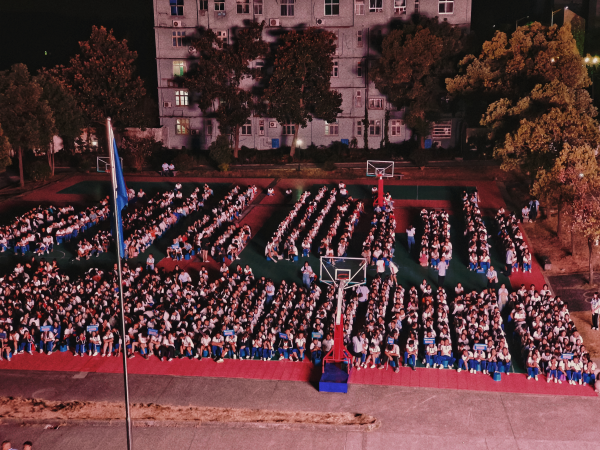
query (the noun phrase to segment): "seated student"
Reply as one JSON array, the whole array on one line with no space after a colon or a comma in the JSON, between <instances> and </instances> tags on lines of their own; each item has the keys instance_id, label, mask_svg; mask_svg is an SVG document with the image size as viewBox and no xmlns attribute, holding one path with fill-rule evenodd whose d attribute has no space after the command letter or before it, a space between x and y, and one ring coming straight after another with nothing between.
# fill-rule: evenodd
<instances>
[{"instance_id":1,"label":"seated student","mask_svg":"<svg viewBox=\"0 0 600 450\"><path fill-rule=\"evenodd\" d=\"M527 272L531 273L532 269L531 260L532 260L531 255L529 252L529 250L525 250L522 256L522 260L523 272Z\"/></svg>"},{"instance_id":2,"label":"seated student","mask_svg":"<svg viewBox=\"0 0 600 450\"><path fill-rule=\"evenodd\" d=\"M182 331L180 349L180 358L186 356L190 359L193 359L193 352L194 344L192 338L184 331Z\"/></svg>"},{"instance_id":3,"label":"seated student","mask_svg":"<svg viewBox=\"0 0 600 450\"><path fill-rule=\"evenodd\" d=\"M280 338L278 350L279 356L279 360L283 360L286 359L291 358L290 353L290 343L289 338Z\"/></svg>"},{"instance_id":4,"label":"seated student","mask_svg":"<svg viewBox=\"0 0 600 450\"><path fill-rule=\"evenodd\" d=\"M438 349L434 342L426 345L425 350L425 358L423 362L427 369L431 367L435 368L437 367L436 358L438 353ZM428 339L432 333L428 333Z\"/></svg>"},{"instance_id":5,"label":"seated student","mask_svg":"<svg viewBox=\"0 0 600 450\"><path fill-rule=\"evenodd\" d=\"M80 331L82 332L77 336L75 349L74 356L78 356L79 354L82 358L85 355L86 351L86 335L84 331Z\"/></svg>"},{"instance_id":6,"label":"seated student","mask_svg":"<svg viewBox=\"0 0 600 450\"><path fill-rule=\"evenodd\" d=\"M252 339L252 344L251 355L252 359L261 358L262 360L263 333L260 330L257 335ZM292 359L291 354L290 356L290 362Z\"/></svg>"},{"instance_id":7,"label":"seated student","mask_svg":"<svg viewBox=\"0 0 600 450\"><path fill-rule=\"evenodd\" d=\"M101 339L97 332L98 331L92 331L91 335L89 339L88 350L88 355L91 356L97 356L100 350L101 343Z\"/></svg>"},{"instance_id":8,"label":"seated student","mask_svg":"<svg viewBox=\"0 0 600 450\"><path fill-rule=\"evenodd\" d=\"M448 339L442 339L439 346L439 353L436 360L437 365L439 369L444 369L444 362L447 362L447 366L451 367L454 365L455 359L452 355L452 347Z\"/></svg>"},{"instance_id":9,"label":"seated student","mask_svg":"<svg viewBox=\"0 0 600 450\"><path fill-rule=\"evenodd\" d=\"M114 335L109 327L102 338L103 340L102 357L109 356L109 358L112 354L114 339Z\"/></svg>"},{"instance_id":10,"label":"seated student","mask_svg":"<svg viewBox=\"0 0 600 450\"><path fill-rule=\"evenodd\" d=\"M469 354L469 369L470 373L474 374L480 369L483 371L485 367L485 352L482 350L475 350Z\"/></svg>"},{"instance_id":11,"label":"seated student","mask_svg":"<svg viewBox=\"0 0 600 450\"><path fill-rule=\"evenodd\" d=\"M216 363L223 363L223 353L224 339L220 331L217 331L215 335L212 339L211 345L212 347L212 353Z\"/></svg>"},{"instance_id":12,"label":"seated student","mask_svg":"<svg viewBox=\"0 0 600 450\"><path fill-rule=\"evenodd\" d=\"M539 371L539 358L536 350L534 351L530 351L527 360L527 364L526 362L528 376L527 377L528 380L534 378L537 382Z\"/></svg>"},{"instance_id":13,"label":"seated student","mask_svg":"<svg viewBox=\"0 0 600 450\"><path fill-rule=\"evenodd\" d=\"M376 361L380 356L381 351L379 345L375 340L371 340L369 347L369 352L365 364L365 368L370 366L370 368L374 368L378 366L380 369L384 367Z\"/></svg>"},{"instance_id":14,"label":"seated student","mask_svg":"<svg viewBox=\"0 0 600 450\"><path fill-rule=\"evenodd\" d=\"M501 352L498 355L498 365L500 372L504 372L506 375L510 375L511 363L511 356L509 352L507 347L503 347Z\"/></svg>"},{"instance_id":15,"label":"seated student","mask_svg":"<svg viewBox=\"0 0 600 450\"><path fill-rule=\"evenodd\" d=\"M148 350L148 340L147 336L145 336L143 332L139 332L137 337L137 341L139 346L139 351L142 356L144 356L144 358L148 360L149 359Z\"/></svg>"},{"instance_id":16,"label":"seated student","mask_svg":"<svg viewBox=\"0 0 600 450\"><path fill-rule=\"evenodd\" d=\"M385 354L386 362L393 361L395 366L394 370L395 374L399 372L400 361L399 360L400 356L400 352L399 347L396 343L391 343L393 344L387 343L385 350Z\"/></svg>"},{"instance_id":17,"label":"seated student","mask_svg":"<svg viewBox=\"0 0 600 450\"><path fill-rule=\"evenodd\" d=\"M569 360L567 364L567 368L566 372L569 383L570 384L574 385L583 383L583 379L582 375L583 371L583 364L581 363L577 354L575 354L572 360Z\"/></svg>"},{"instance_id":18,"label":"seated student","mask_svg":"<svg viewBox=\"0 0 600 450\"><path fill-rule=\"evenodd\" d=\"M0 361L3 361L3 354L9 363L11 361L11 357L10 355L11 351L10 346L8 340L7 330L5 329L0 329L0 332L5 333L6 337L0 339Z\"/></svg>"},{"instance_id":19,"label":"seated student","mask_svg":"<svg viewBox=\"0 0 600 450\"><path fill-rule=\"evenodd\" d=\"M53 351L56 337L52 329L42 333L40 349L40 353L44 353L44 348L49 356Z\"/></svg>"},{"instance_id":20,"label":"seated student","mask_svg":"<svg viewBox=\"0 0 600 450\"><path fill-rule=\"evenodd\" d=\"M303 361L306 344L306 340L303 332L299 332L297 337L294 342L295 342L295 348L293 352L290 356L291 360L296 361Z\"/></svg>"},{"instance_id":21,"label":"seated student","mask_svg":"<svg viewBox=\"0 0 600 450\"><path fill-rule=\"evenodd\" d=\"M154 271L155 265L155 261L153 255L154 254L149 254L149 255L146 261L146 270L150 271Z\"/></svg>"},{"instance_id":22,"label":"seated student","mask_svg":"<svg viewBox=\"0 0 600 450\"><path fill-rule=\"evenodd\" d=\"M285 196L287 201L291 200L292 198L293 190L288 188L285 192Z\"/></svg>"},{"instance_id":23,"label":"seated student","mask_svg":"<svg viewBox=\"0 0 600 450\"><path fill-rule=\"evenodd\" d=\"M165 162L165 163L162 164L162 170L161 175L164 176L169 176L169 164Z\"/></svg>"},{"instance_id":24,"label":"seated student","mask_svg":"<svg viewBox=\"0 0 600 450\"><path fill-rule=\"evenodd\" d=\"M234 334L225 337L225 347L224 345L225 352L225 356L229 357L231 359L237 359L237 342L238 338L236 334Z\"/></svg>"},{"instance_id":25,"label":"seated student","mask_svg":"<svg viewBox=\"0 0 600 450\"><path fill-rule=\"evenodd\" d=\"M313 338L313 340L310 346L310 355L313 362L315 364L322 359L322 346L321 342L317 338Z\"/></svg>"},{"instance_id":26,"label":"seated student","mask_svg":"<svg viewBox=\"0 0 600 450\"><path fill-rule=\"evenodd\" d=\"M168 167L168 174L171 176L175 176L175 168L174 164L170 163Z\"/></svg>"},{"instance_id":27,"label":"seated student","mask_svg":"<svg viewBox=\"0 0 600 450\"><path fill-rule=\"evenodd\" d=\"M271 187L270 186L267 190L267 196L274 196L274 189Z\"/></svg>"},{"instance_id":28,"label":"seated student","mask_svg":"<svg viewBox=\"0 0 600 450\"><path fill-rule=\"evenodd\" d=\"M265 361L271 361L273 356L273 348L272 335L270 332L264 340L263 339L262 354L262 360Z\"/></svg>"},{"instance_id":29,"label":"seated student","mask_svg":"<svg viewBox=\"0 0 600 450\"><path fill-rule=\"evenodd\" d=\"M550 383L553 379L554 383L560 382L562 385L562 383L559 378L559 363L556 357L552 355L552 357L548 365L547 364L546 373L547 383Z\"/></svg>"},{"instance_id":30,"label":"seated student","mask_svg":"<svg viewBox=\"0 0 600 450\"><path fill-rule=\"evenodd\" d=\"M458 367L457 372L460 373L462 369L463 370L467 370L467 368L469 364L470 359L469 352L466 348L462 350L462 353L458 361Z\"/></svg>"},{"instance_id":31,"label":"seated student","mask_svg":"<svg viewBox=\"0 0 600 450\"><path fill-rule=\"evenodd\" d=\"M589 385L591 386L595 384L595 377L596 379L595 373L597 368L595 363L590 360L585 363L583 373L583 384L585 385Z\"/></svg>"},{"instance_id":32,"label":"seated student","mask_svg":"<svg viewBox=\"0 0 600 450\"><path fill-rule=\"evenodd\" d=\"M407 343L404 355L404 365L406 366L408 365L412 367L413 371L416 370L417 347L416 343L413 339L409 339Z\"/></svg>"},{"instance_id":33,"label":"seated student","mask_svg":"<svg viewBox=\"0 0 600 450\"><path fill-rule=\"evenodd\" d=\"M493 346L487 356L487 365L486 369L485 374L489 374L492 375L497 372L498 372L499 368L498 361L498 355L497 351Z\"/></svg>"},{"instance_id":34,"label":"seated student","mask_svg":"<svg viewBox=\"0 0 600 450\"><path fill-rule=\"evenodd\" d=\"M197 355L199 360L203 359L205 350L207 353L207 357L211 358L212 356L211 349L212 351L211 344L212 340L209 334L207 333L202 333L200 340L200 348Z\"/></svg>"}]
</instances>

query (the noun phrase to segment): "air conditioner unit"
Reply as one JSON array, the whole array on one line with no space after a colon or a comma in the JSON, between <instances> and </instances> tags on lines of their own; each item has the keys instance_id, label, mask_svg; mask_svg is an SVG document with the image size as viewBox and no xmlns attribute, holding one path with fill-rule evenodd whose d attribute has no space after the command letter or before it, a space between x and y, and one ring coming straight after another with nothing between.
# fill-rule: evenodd
<instances>
[{"instance_id":1,"label":"air conditioner unit","mask_svg":"<svg viewBox=\"0 0 600 450\"><path fill-rule=\"evenodd\" d=\"M200 16L205 16L207 11L205 10L200 10Z\"/></svg>"},{"instance_id":2,"label":"air conditioner unit","mask_svg":"<svg viewBox=\"0 0 600 450\"><path fill-rule=\"evenodd\" d=\"M432 145L439 147L443 146L442 145L442 142L438 140L434 140L432 143Z\"/></svg>"},{"instance_id":3,"label":"air conditioner unit","mask_svg":"<svg viewBox=\"0 0 600 450\"><path fill-rule=\"evenodd\" d=\"M190 46L188 49L188 53L191 54L195 54L197 52L195 48L196 47Z\"/></svg>"},{"instance_id":4,"label":"air conditioner unit","mask_svg":"<svg viewBox=\"0 0 600 450\"><path fill-rule=\"evenodd\" d=\"M166 108L171 108L172 106L172 102L164 102L163 105Z\"/></svg>"},{"instance_id":5,"label":"air conditioner unit","mask_svg":"<svg viewBox=\"0 0 600 450\"><path fill-rule=\"evenodd\" d=\"M259 129L259 136L264 136L265 134L265 130L263 129Z\"/></svg>"},{"instance_id":6,"label":"air conditioner unit","mask_svg":"<svg viewBox=\"0 0 600 450\"><path fill-rule=\"evenodd\" d=\"M172 23L174 28L175 27L183 27L183 23L180 21L175 21L175 20Z\"/></svg>"},{"instance_id":7,"label":"air conditioner unit","mask_svg":"<svg viewBox=\"0 0 600 450\"><path fill-rule=\"evenodd\" d=\"M215 14L216 19L221 19L226 17L226 12L224 11L216 11Z\"/></svg>"},{"instance_id":8,"label":"air conditioner unit","mask_svg":"<svg viewBox=\"0 0 600 450\"><path fill-rule=\"evenodd\" d=\"M275 121L270 121L269 124L269 128L277 128L277 122Z\"/></svg>"},{"instance_id":9,"label":"air conditioner unit","mask_svg":"<svg viewBox=\"0 0 600 450\"><path fill-rule=\"evenodd\" d=\"M325 23L324 19L316 19L316 24L319 25L324 25Z\"/></svg>"},{"instance_id":10,"label":"air conditioner unit","mask_svg":"<svg viewBox=\"0 0 600 450\"><path fill-rule=\"evenodd\" d=\"M269 22L269 26L272 27L279 27L280 25L280 20L278 19L270 19Z\"/></svg>"},{"instance_id":11,"label":"air conditioner unit","mask_svg":"<svg viewBox=\"0 0 600 450\"><path fill-rule=\"evenodd\" d=\"M199 135L201 134L199 129L192 129L190 130L191 134L192 135Z\"/></svg>"}]
</instances>

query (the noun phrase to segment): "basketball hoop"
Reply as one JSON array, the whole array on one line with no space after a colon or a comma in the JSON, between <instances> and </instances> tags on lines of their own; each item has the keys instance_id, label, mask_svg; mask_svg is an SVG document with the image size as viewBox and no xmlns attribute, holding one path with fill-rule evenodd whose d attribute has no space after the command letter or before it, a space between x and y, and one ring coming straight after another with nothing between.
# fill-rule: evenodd
<instances>
[{"instance_id":1,"label":"basketball hoop","mask_svg":"<svg viewBox=\"0 0 600 450\"><path fill-rule=\"evenodd\" d=\"M373 205L383 207L384 205L383 191L384 189L383 178L392 178L394 175L394 161L387 161L367 160L367 176L373 177L373 176L378 178L378 188L377 197L374 201Z\"/></svg>"}]
</instances>

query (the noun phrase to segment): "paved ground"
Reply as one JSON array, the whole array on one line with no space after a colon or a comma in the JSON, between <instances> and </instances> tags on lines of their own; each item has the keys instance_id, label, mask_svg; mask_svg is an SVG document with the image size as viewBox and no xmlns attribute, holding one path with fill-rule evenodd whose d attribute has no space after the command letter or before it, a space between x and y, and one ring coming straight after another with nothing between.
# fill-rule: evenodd
<instances>
[{"instance_id":1,"label":"paved ground","mask_svg":"<svg viewBox=\"0 0 600 450\"><path fill-rule=\"evenodd\" d=\"M346 411L372 414L381 420L381 428L373 432L294 430L249 427L205 426L197 428L134 428L135 448L232 449L256 448L291 449L379 449L384 448L503 449L547 449L560 448L597 449L600 437L599 402L598 398L581 398L489 393L379 386L351 386L348 394L322 394L306 383L207 378L163 377L137 375L131 377L131 396L133 402L152 402L161 404L313 411ZM89 374L80 379L69 373L3 371L0 396L19 396L58 400L121 401L122 376L108 374ZM11 438L16 448L26 439L34 440L34 448L48 450L70 448L85 449L124 448L125 436L123 427L62 427L57 430L44 430L43 426L15 426L0 425L0 441Z\"/></svg>"}]
</instances>

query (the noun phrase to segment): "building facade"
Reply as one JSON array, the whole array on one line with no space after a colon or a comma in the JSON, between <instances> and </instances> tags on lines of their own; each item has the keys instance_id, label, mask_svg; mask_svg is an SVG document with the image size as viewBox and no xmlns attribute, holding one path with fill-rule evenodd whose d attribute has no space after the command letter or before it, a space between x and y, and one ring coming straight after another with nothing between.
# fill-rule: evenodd
<instances>
[{"instance_id":1,"label":"building facade","mask_svg":"<svg viewBox=\"0 0 600 450\"><path fill-rule=\"evenodd\" d=\"M337 36L337 47L330 86L342 94L342 112L335 123L330 124L318 119L309 122L307 127L299 130L298 147L303 148L313 143L317 145L329 145L334 141L350 142L355 137L361 147L365 133L369 134L369 148L378 148L384 136L385 111L390 109L389 130L388 134L390 142L400 142L410 138L410 132L403 123L403 111L395 110L383 95L367 79L369 64L379 56L373 43L380 41L393 21L404 20L416 13L448 22L469 29L471 14L471 0L314 0L310 2L303 0L154 0L154 21L157 58L160 122L166 128L164 145L171 148L206 149L218 134L218 124L214 118L204 117L201 110L191 100L188 92L176 84L175 78L185 74L194 60L187 39L193 36L197 28L210 28L225 41L231 42L231 32L251 21L266 21L262 39L273 43L285 29L315 26L329 30ZM268 149L291 145L295 127L264 117L252 117L240 131L240 146L259 149ZM457 125L456 120L449 120L434 124L431 139L441 147L453 146ZM364 130L365 105L368 109L369 126ZM253 61L254 67L262 67L263 61Z\"/></svg>"}]
</instances>

